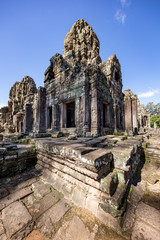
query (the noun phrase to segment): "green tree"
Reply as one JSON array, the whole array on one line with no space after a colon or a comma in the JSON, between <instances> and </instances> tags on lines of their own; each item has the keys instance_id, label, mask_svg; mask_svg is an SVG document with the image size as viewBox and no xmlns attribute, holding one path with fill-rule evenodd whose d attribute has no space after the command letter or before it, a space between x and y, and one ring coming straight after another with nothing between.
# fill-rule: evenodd
<instances>
[{"instance_id":1,"label":"green tree","mask_svg":"<svg viewBox=\"0 0 160 240\"><path fill-rule=\"evenodd\" d=\"M159 128L160 126L160 103L157 103L156 106L153 102L149 102L146 106L145 109L146 107L147 113L148 111L151 115L151 120L150 118L151 122L151 127L154 127L154 122L156 123Z\"/></svg>"}]
</instances>

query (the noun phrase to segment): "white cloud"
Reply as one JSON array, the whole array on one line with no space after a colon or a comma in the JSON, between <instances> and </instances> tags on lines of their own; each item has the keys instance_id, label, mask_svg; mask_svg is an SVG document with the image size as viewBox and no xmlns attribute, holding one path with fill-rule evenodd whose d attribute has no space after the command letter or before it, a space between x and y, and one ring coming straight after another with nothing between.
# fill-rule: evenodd
<instances>
[{"instance_id":1,"label":"white cloud","mask_svg":"<svg viewBox=\"0 0 160 240\"><path fill-rule=\"evenodd\" d=\"M3 106L7 106L8 105L4 103L0 103L0 108L5 107Z\"/></svg>"},{"instance_id":2,"label":"white cloud","mask_svg":"<svg viewBox=\"0 0 160 240\"><path fill-rule=\"evenodd\" d=\"M117 10L115 16L116 20L117 20L123 24L125 23L126 16L127 15L123 13L122 10L118 9L120 10Z\"/></svg>"},{"instance_id":3,"label":"white cloud","mask_svg":"<svg viewBox=\"0 0 160 240\"><path fill-rule=\"evenodd\" d=\"M144 92L138 95L139 98L146 98L151 97L159 93L159 90L150 90L152 91Z\"/></svg>"},{"instance_id":4,"label":"white cloud","mask_svg":"<svg viewBox=\"0 0 160 240\"><path fill-rule=\"evenodd\" d=\"M122 5L122 7L127 6L127 7L131 4L131 0L120 0L120 1Z\"/></svg>"}]
</instances>

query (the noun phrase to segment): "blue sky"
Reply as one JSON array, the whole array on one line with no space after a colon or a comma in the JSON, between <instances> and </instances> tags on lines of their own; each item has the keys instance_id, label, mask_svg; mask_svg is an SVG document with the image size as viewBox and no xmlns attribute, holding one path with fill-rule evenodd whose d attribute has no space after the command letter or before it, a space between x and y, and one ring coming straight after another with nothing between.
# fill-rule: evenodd
<instances>
[{"instance_id":1,"label":"blue sky","mask_svg":"<svg viewBox=\"0 0 160 240\"><path fill-rule=\"evenodd\" d=\"M90 24L100 40L100 55L103 62L115 52L120 62L122 70L123 90L130 88L135 94L139 94L141 103L145 104L152 101L156 103L160 102L160 0L78 0L58 0L0 0L0 106L7 104L9 91L15 81L20 81L26 75L31 76L35 81L37 86L43 86L44 72L49 65L49 59L56 53L62 54L65 36L75 21L82 18Z\"/></svg>"}]
</instances>

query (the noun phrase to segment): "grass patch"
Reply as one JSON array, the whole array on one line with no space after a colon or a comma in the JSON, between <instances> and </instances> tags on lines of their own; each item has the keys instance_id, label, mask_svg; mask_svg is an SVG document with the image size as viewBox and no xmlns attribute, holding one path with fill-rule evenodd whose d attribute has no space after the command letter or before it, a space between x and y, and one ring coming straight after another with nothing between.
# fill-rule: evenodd
<instances>
[{"instance_id":1,"label":"grass patch","mask_svg":"<svg viewBox=\"0 0 160 240\"><path fill-rule=\"evenodd\" d=\"M114 135L117 136L124 136L126 134L123 132L115 132Z\"/></svg>"}]
</instances>

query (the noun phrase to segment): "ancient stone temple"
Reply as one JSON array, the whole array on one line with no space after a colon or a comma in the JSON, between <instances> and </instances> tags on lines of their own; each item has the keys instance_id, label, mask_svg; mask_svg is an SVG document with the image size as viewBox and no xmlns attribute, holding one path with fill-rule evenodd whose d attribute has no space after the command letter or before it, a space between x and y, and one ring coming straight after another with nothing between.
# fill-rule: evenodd
<instances>
[{"instance_id":1,"label":"ancient stone temple","mask_svg":"<svg viewBox=\"0 0 160 240\"><path fill-rule=\"evenodd\" d=\"M21 82L16 82L10 90L8 105L0 109L0 133L0 239L22 240L41 239L75 239L75 234L77 239L108 239L151 239L158 240L160 220L158 199L160 195L157 191L159 182L159 165L160 148L159 139L154 137L150 139L151 134L144 129L150 127L149 116L135 95L129 89L122 93L122 77L120 64L115 54L102 64L99 54L99 41L96 35L86 21L80 19L72 27L65 38L63 55L55 54L50 60L50 64L45 72L44 87L36 87L34 80L28 76L24 77ZM144 130L142 135L129 137L124 133L125 129L129 136ZM152 199L151 203L156 209L148 205L148 199ZM111 227L112 235L108 234ZM113 132L123 132L113 135ZM145 165L145 172L141 170ZM153 192L154 196L147 194ZM106 231L104 225L108 226ZM107 135L102 137L94 136Z\"/></svg>"},{"instance_id":2,"label":"ancient stone temple","mask_svg":"<svg viewBox=\"0 0 160 240\"><path fill-rule=\"evenodd\" d=\"M79 19L71 28L65 37L64 44L63 55L56 53L50 60L50 64L45 73L44 86L37 89L33 79L27 76L23 78L21 82L16 82L12 87L9 94L8 106L0 109L0 132L11 133L16 132L35 133L54 132L58 131L69 134L75 134L79 136L98 136L126 130L129 135L131 135L150 126L150 118L143 107L139 102L137 96L133 94L130 90L126 90L122 94L122 76L120 63L114 53L108 60L102 63L99 53L99 41L91 26L83 19Z\"/></svg>"},{"instance_id":3,"label":"ancient stone temple","mask_svg":"<svg viewBox=\"0 0 160 240\"><path fill-rule=\"evenodd\" d=\"M99 40L94 32L87 22L80 18L72 27L65 37L64 44L63 56L59 54L54 55L50 60L50 64L45 73L45 79L44 83L46 90L47 129L52 131L59 130L65 132L74 132L80 135L84 135L89 132L93 135L101 135L105 133L112 133L115 131L124 129L123 99L122 86L121 69L120 64L115 54L109 58L106 62L102 63L99 54Z\"/></svg>"},{"instance_id":4,"label":"ancient stone temple","mask_svg":"<svg viewBox=\"0 0 160 240\"><path fill-rule=\"evenodd\" d=\"M150 114L146 112L146 111L143 105L140 104L139 100L137 95L133 94L133 92L129 89L128 89L124 91L124 97L125 115L125 129L129 135L136 134L140 131L142 132L145 131L145 128L150 128Z\"/></svg>"},{"instance_id":5,"label":"ancient stone temple","mask_svg":"<svg viewBox=\"0 0 160 240\"><path fill-rule=\"evenodd\" d=\"M0 121L1 128L4 128L5 132L24 132L25 128L24 129L25 112L26 104L33 104L34 97L37 91L37 89L35 83L33 79L27 76L23 78L21 82L15 82L15 83L11 88L9 93L9 97L8 106L6 107L1 108L1 123ZM33 111L31 111L31 116L33 115Z\"/></svg>"},{"instance_id":6,"label":"ancient stone temple","mask_svg":"<svg viewBox=\"0 0 160 240\"><path fill-rule=\"evenodd\" d=\"M118 131L124 130L124 112L122 86L122 77L120 63L114 53L106 62L102 63L99 53L99 41L91 26L81 18L72 27L65 37L64 44L63 56L59 54L55 54L50 60L50 65L45 72L44 88L37 89L33 79L27 76L20 83L16 82L10 90L8 107L2 109L1 119L2 117L1 125L11 132L30 132L61 131L65 133L75 133L78 135L101 135Z\"/></svg>"}]
</instances>

